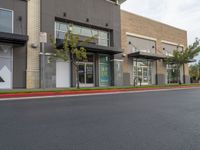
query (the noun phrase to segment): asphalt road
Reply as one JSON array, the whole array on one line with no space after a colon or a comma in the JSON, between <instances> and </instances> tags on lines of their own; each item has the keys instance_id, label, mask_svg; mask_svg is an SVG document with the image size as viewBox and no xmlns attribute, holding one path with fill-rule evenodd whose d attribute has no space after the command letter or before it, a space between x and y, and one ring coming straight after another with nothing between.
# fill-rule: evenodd
<instances>
[{"instance_id":1,"label":"asphalt road","mask_svg":"<svg viewBox=\"0 0 200 150\"><path fill-rule=\"evenodd\" d=\"M127 94L92 96L64 98L55 98L38 100L4 101L0 101L0 150L200 150L200 89L193 89L189 90L171 91Z\"/></svg>"}]
</instances>

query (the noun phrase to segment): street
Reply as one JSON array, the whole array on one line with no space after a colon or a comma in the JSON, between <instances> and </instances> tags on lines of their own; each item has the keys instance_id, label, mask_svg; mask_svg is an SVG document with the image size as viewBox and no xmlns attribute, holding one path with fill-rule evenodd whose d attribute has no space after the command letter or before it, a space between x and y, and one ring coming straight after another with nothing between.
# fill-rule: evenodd
<instances>
[{"instance_id":1,"label":"street","mask_svg":"<svg viewBox=\"0 0 200 150\"><path fill-rule=\"evenodd\" d=\"M0 150L200 150L200 88L195 89L151 92L122 94L78 97L54 98L34 100L0 101Z\"/></svg>"}]
</instances>

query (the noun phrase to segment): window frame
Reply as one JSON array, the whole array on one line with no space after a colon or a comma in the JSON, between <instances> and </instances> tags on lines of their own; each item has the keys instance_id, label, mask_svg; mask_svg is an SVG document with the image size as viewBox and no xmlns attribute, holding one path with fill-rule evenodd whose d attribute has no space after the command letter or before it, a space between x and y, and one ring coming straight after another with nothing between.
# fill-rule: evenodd
<instances>
[{"instance_id":1,"label":"window frame","mask_svg":"<svg viewBox=\"0 0 200 150\"><path fill-rule=\"evenodd\" d=\"M6 11L11 12L12 16L12 29L11 33L14 33L14 11L10 9L2 8L0 6L0 11L3 10L1 11Z\"/></svg>"}]
</instances>

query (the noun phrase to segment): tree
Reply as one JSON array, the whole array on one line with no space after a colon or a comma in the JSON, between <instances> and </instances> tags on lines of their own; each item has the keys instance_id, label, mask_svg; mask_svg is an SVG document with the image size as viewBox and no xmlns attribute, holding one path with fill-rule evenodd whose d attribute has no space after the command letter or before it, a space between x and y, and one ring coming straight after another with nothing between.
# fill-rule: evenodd
<instances>
[{"instance_id":1,"label":"tree","mask_svg":"<svg viewBox=\"0 0 200 150\"><path fill-rule=\"evenodd\" d=\"M196 82L200 80L200 61L196 64L194 64L189 67L189 71L192 82Z\"/></svg>"},{"instance_id":2,"label":"tree","mask_svg":"<svg viewBox=\"0 0 200 150\"><path fill-rule=\"evenodd\" d=\"M60 59L64 61L70 61L75 69L76 75L76 87L79 88L80 88L79 81L79 65L80 61L86 61L87 59L87 51L85 47L85 45L89 43L90 42L95 39L96 35L92 37L89 37L82 41L80 41L79 36L74 34L69 30L68 31L65 35L65 37L63 41L63 47L60 49L57 48L55 40L51 37L50 38L50 42L53 49L53 52L50 58L50 60L55 59Z\"/></svg>"},{"instance_id":3,"label":"tree","mask_svg":"<svg viewBox=\"0 0 200 150\"><path fill-rule=\"evenodd\" d=\"M167 58L166 61L167 64L174 64L176 67L178 78L177 76L179 83L180 84L181 84L180 77L180 67L183 66L183 72L185 72L185 68L184 65L191 61L191 60L195 58L194 57L198 55L200 51L200 41L197 37L195 41L192 45L191 45L186 48L186 49L181 51L177 49L173 51L173 56Z\"/></svg>"}]
</instances>

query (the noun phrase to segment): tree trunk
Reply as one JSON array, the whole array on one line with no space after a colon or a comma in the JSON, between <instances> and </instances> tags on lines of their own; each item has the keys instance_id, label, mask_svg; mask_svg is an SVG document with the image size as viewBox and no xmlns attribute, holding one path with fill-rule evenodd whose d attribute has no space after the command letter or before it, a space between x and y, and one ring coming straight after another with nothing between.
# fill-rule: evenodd
<instances>
[{"instance_id":1,"label":"tree trunk","mask_svg":"<svg viewBox=\"0 0 200 150\"><path fill-rule=\"evenodd\" d=\"M177 68L177 72L179 85L183 84L181 82L180 75L181 77L180 71L180 67L182 66L178 65Z\"/></svg>"},{"instance_id":2,"label":"tree trunk","mask_svg":"<svg viewBox=\"0 0 200 150\"><path fill-rule=\"evenodd\" d=\"M78 90L80 88L79 79L79 65L77 65L76 68L76 83Z\"/></svg>"}]
</instances>

